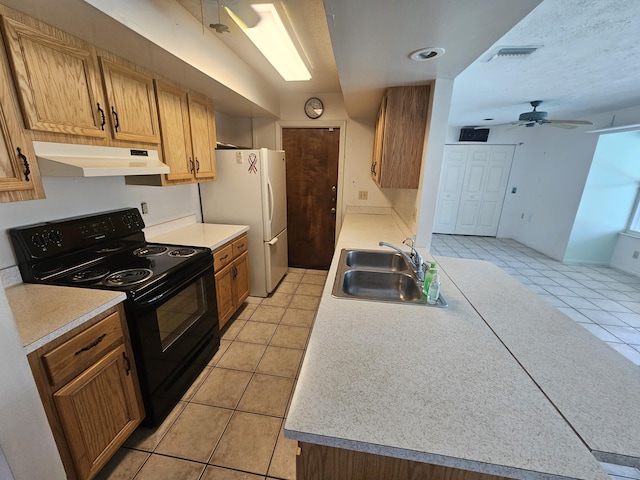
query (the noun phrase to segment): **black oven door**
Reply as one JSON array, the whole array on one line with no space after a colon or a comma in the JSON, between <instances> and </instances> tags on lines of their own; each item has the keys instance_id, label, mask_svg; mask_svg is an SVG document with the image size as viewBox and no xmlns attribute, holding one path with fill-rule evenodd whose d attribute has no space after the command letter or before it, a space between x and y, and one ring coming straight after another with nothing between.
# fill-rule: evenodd
<instances>
[{"instance_id":1,"label":"black oven door","mask_svg":"<svg viewBox=\"0 0 640 480\"><path fill-rule=\"evenodd\" d=\"M146 413L144 424L148 426L156 426L165 418L214 355L220 345L214 273L210 263L169 286L164 292L149 299L143 298L127 301L126 311Z\"/></svg>"}]
</instances>

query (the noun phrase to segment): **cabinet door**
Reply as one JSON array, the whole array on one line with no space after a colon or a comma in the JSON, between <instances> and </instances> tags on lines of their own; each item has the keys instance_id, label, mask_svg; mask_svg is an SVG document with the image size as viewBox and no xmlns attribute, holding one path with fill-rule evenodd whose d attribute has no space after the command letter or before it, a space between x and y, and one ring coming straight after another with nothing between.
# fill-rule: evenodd
<instances>
[{"instance_id":1,"label":"cabinet door","mask_svg":"<svg viewBox=\"0 0 640 480\"><path fill-rule=\"evenodd\" d=\"M152 78L121 65L101 57L100 61L107 100L108 101L110 121L113 138L119 140L144 142L159 144L160 140L156 105Z\"/></svg>"},{"instance_id":2,"label":"cabinet door","mask_svg":"<svg viewBox=\"0 0 640 480\"><path fill-rule=\"evenodd\" d=\"M373 155L371 169L371 174L372 178L377 185L381 187L381 176L383 156L383 139L385 127L386 106L387 100L387 96L385 95L382 100L382 102L379 110L375 128L373 150Z\"/></svg>"},{"instance_id":3,"label":"cabinet door","mask_svg":"<svg viewBox=\"0 0 640 480\"><path fill-rule=\"evenodd\" d=\"M0 55L0 202L4 202L44 198L44 193L31 140L23 129L19 115L18 106L16 105L10 79L4 57Z\"/></svg>"},{"instance_id":4,"label":"cabinet door","mask_svg":"<svg viewBox=\"0 0 640 480\"><path fill-rule=\"evenodd\" d=\"M189 123L189 112L186 91L178 87L156 80L155 83L162 144L163 159L172 171L166 175L167 180L188 180L193 178L194 165L191 148L191 137Z\"/></svg>"},{"instance_id":5,"label":"cabinet door","mask_svg":"<svg viewBox=\"0 0 640 480\"><path fill-rule=\"evenodd\" d=\"M84 479L93 477L138 425L142 417L136 398L134 381L129 360L126 355L125 347L121 345L106 355L99 361L54 394L54 399L63 428L70 448L79 478Z\"/></svg>"},{"instance_id":6,"label":"cabinet door","mask_svg":"<svg viewBox=\"0 0 640 480\"><path fill-rule=\"evenodd\" d=\"M233 276L234 272L234 264L231 264L215 274L216 291L216 295L218 307L218 316L219 328L222 329L223 327L235 311L234 288L234 280Z\"/></svg>"},{"instance_id":7,"label":"cabinet door","mask_svg":"<svg viewBox=\"0 0 640 480\"><path fill-rule=\"evenodd\" d=\"M235 300L235 304L234 311L238 309L244 300L249 296L250 287L249 282L248 252L245 252L234 261L234 278Z\"/></svg>"},{"instance_id":8,"label":"cabinet door","mask_svg":"<svg viewBox=\"0 0 640 480\"><path fill-rule=\"evenodd\" d=\"M215 179L215 158L216 134L213 107L212 101L206 97L190 92L188 96L192 146L195 165L195 177L199 179Z\"/></svg>"},{"instance_id":9,"label":"cabinet door","mask_svg":"<svg viewBox=\"0 0 640 480\"><path fill-rule=\"evenodd\" d=\"M60 32L60 38L48 35L36 29L3 16L3 31L9 56L12 64L15 81L22 109L25 124L27 129L93 137L106 138L105 126L104 107L100 86L97 59L91 46Z\"/></svg>"},{"instance_id":10,"label":"cabinet door","mask_svg":"<svg viewBox=\"0 0 640 480\"><path fill-rule=\"evenodd\" d=\"M376 128L374 149L380 152L377 167L377 173L372 172L375 181L382 188L401 188L418 189L424 150L424 143L429 112L430 85L394 87L388 89L383 100Z\"/></svg>"}]
</instances>

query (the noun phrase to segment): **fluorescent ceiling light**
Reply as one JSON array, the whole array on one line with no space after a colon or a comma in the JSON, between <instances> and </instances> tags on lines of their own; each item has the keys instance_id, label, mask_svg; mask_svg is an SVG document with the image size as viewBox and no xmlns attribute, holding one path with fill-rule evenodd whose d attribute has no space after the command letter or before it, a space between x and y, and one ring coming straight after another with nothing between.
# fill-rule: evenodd
<instances>
[{"instance_id":1,"label":"fluorescent ceiling light","mask_svg":"<svg viewBox=\"0 0 640 480\"><path fill-rule=\"evenodd\" d=\"M274 4L270 3L250 5L260 17L260 21L253 27L249 28L229 7L225 7L232 18L278 72L285 81L300 81L312 79L310 73L298 52L279 15Z\"/></svg>"}]
</instances>

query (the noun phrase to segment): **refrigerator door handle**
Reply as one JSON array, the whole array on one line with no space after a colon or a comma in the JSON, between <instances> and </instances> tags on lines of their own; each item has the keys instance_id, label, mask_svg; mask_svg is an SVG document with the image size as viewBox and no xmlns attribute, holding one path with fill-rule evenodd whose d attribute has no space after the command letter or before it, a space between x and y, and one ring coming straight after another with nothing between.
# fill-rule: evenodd
<instances>
[{"instance_id":1,"label":"refrigerator door handle","mask_svg":"<svg viewBox=\"0 0 640 480\"><path fill-rule=\"evenodd\" d=\"M278 241L278 237L274 237L274 238L267 242L267 244L271 245L271 246L275 245Z\"/></svg>"},{"instance_id":2,"label":"refrigerator door handle","mask_svg":"<svg viewBox=\"0 0 640 480\"><path fill-rule=\"evenodd\" d=\"M273 219L274 209L274 199L273 192L271 184L271 183L267 178L267 188L269 195L269 205L268 203L269 209L269 222L271 223Z\"/></svg>"}]
</instances>

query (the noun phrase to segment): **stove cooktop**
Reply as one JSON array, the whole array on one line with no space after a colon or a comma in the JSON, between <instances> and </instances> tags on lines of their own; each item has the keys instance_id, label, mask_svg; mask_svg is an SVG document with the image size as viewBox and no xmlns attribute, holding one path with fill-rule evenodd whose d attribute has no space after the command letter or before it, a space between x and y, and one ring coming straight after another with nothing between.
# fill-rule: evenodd
<instances>
[{"instance_id":1,"label":"stove cooktop","mask_svg":"<svg viewBox=\"0 0 640 480\"><path fill-rule=\"evenodd\" d=\"M11 229L10 234L22 276L24 282L43 283L67 286L112 289L126 291L132 296L161 282L176 282L182 273L193 269L195 264L201 267L212 264L212 254L210 249L202 247L167 245L146 242L143 231L144 223L137 209L126 209L79 217L71 218Z\"/></svg>"}]
</instances>

